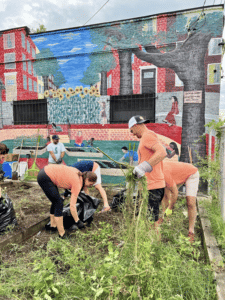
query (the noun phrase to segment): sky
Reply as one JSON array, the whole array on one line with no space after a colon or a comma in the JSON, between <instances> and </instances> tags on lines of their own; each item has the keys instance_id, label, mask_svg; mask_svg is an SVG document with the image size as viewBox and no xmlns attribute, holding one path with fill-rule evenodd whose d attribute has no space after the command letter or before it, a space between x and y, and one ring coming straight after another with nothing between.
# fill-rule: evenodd
<instances>
[{"instance_id":1,"label":"sky","mask_svg":"<svg viewBox=\"0 0 225 300\"><path fill-rule=\"evenodd\" d=\"M151 0L109 0L107 3L107 0L37 0L1 0L0 11L0 30L3 30L17 27L28 26L31 30L38 28L41 23L46 27L48 31L52 30L75 27L100 23L138 17L173 11L189 9L190 8L202 7L205 2L205 6L222 4L224 0L159 0L155 1ZM225 78L223 78L221 85L221 101L220 108L225 110ZM87 21L103 6L103 7L88 23ZM223 68L225 71L225 61L223 61Z\"/></svg>"}]
</instances>

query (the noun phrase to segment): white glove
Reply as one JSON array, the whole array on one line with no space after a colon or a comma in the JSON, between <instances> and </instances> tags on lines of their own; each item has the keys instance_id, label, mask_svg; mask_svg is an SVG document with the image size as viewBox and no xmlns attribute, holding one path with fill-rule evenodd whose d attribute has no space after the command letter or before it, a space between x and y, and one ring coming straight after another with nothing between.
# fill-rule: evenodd
<instances>
[{"instance_id":1,"label":"white glove","mask_svg":"<svg viewBox=\"0 0 225 300\"><path fill-rule=\"evenodd\" d=\"M153 169L151 165L146 161L145 161L143 162L134 168L133 173L134 174L139 178L143 177L147 171L149 174Z\"/></svg>"}]
</instances>

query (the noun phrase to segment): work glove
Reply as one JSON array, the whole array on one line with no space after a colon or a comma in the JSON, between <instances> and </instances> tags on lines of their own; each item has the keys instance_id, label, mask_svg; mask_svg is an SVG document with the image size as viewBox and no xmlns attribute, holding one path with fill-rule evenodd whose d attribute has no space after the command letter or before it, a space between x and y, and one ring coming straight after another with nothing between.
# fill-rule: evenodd
<instances>
[{"instance_id":1,"label":"work glove","mask_svg":"<svg viewBox=\"0 0 225 300\"><path fill-rule=\"evenodd\" d=\"M66 189L65 188L65 192L60 195L66 198L71 195L71 191Z\"/></svg>"},{"instance_id":2,"label":"work glove","mask_svg":"<svg viewBox=\"0 0 225 300\"><path fill-rule=\"evenodd\" d=\"M62 158L59 158L56 162L56 164L61 164L62 162Z\"/></svg>"},{"instance_id":3,"label":"work glove","mask_svg":"<svg viewBox=\"0 0 225 300\"><path fill-rule=\"evenodd\" d=\"M75 222L75 225L79 228L77 229L81 229L85 228L85 227L84 223L80 220L77 221L79 222Z\"/></svg>"},{"instance_id":4,"label":"work glove","mask_svg":"<svg viewBox=\"0 0 225 300\"><path fill-rule=\"evenodd\" d=\"M134 168L133 173L134 174L138 177L136 178L140 178L144 176L146 172L150 173L153 169L151 165L146 161L143 162Z\"/></svg>"}]
</instances>

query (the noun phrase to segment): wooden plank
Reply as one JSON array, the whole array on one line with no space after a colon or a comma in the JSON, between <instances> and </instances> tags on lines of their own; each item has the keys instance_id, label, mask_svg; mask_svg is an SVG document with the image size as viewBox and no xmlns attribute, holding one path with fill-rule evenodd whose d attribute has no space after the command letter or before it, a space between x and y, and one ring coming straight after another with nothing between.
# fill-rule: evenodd
<instances>
[{"instance_id":1,"label":"wooden plank","mask_svg":"<svg viewBox=\"0 0 225 300\"><path fill-rule=\"evenodd\" d=\"M213 233L212 229L211 224L208 218L207 213L201 202L202 200L205 201L209 201L209 199L202 197L197 197L197 203L201 226L203 233L203 243L206 255L207 258L213 269L214 273L214 277L216 281L216 288L218 299L219 300L224 300L225 298L225 272L220 265L223 265L223 257L222 257L216 240Z\"/></svg>"},{"instance_id":2,"label":"wooden plank","mask_svg":"<svg viewBox=\"0 0 225 300\"><path fill-rule=\"evenodd\" d=\"M43 229L45 225L49 222L50 218L51 217L48 217L44 219L26 229L21 232L15 234L11 237L4 241L0 242L0 251L4 251L8 245L9 246L11 244L18 244L25 241L33 236Z\"/></svg>"}]
</instances>

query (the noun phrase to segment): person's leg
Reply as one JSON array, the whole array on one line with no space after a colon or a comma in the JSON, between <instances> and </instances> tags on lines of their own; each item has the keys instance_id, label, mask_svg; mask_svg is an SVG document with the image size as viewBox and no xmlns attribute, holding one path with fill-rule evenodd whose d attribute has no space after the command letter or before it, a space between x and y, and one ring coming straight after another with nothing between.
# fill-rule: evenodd
<instances>
[{"instance_id":1,"label":"person's leg","mask_svg":"<svg viewBox=\"0 0 225 300\"><path fill-rule=\"evenodd\" d=\"M51 227L55 227L56 226L60 235L62 236L65 232L63 225L63 219L62 215L63 205L63 200L60 195L57 186L56 187L48 176L44 171L44 169L42 169L39 173L37 179L38 183L44 192L47 197L52 203L50 210L50 215Z\"/></svg>"},{"instance_id":2,"label":"person's leg","mask_svg":"<svg viewBox=\"0 0 225 300\"><path fill-rule=\"evenodd\" d=\"M187 201L188 210L189 226L189 233L194 233L195 221L196 221L197 213L196 201L196 197L190 196L188 196L186 197Z\"/></svg>"},{"instance_id":3,"label":"person's leg","mask_svg":"<svg viewBox=\"0 0 225 300\"><path fill-rule=\"evenodd\" d=\"M150 219L156 222L158 221L159 217L159 206L163 198L164 194L164 188L160 188L160 189L149 190L149 197L148 201L149 205Z\"/></svg>"},{"instance_id":4,"label":"person's leg","mask_svg":"<svg viewBox=\"0 0 225 300\"><path fill-rule=\"evenodd\" d=\"M186 197L188 209L189 227L189 233L194 234L194 228L197 215L196 198L198 189L199 181L199 173L197 170L197 172L189 177L185 183L186 189Z\"/></svg>"}]
</instances>

